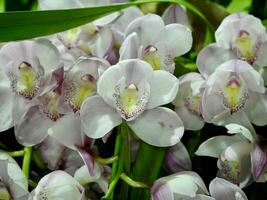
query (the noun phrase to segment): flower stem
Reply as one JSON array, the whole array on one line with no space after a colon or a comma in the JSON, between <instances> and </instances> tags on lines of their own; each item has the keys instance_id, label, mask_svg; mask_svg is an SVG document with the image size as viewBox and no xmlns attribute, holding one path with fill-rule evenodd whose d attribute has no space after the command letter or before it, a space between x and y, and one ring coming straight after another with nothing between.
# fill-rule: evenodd
<instances>
[{"instance_id":1,"label":"flower stem","mask_svg":"<svg viewBox=\"0 0 267 200\"><path fill-rule=\"evenodd\" d=\"M24 150L25 154L24 154L22 166L22 170L26 177L29 178L30 169L31 155L32 151L32 147L25 147Z\"/></svg>"},{"instance_id":2,"label":"flower stem","mask_svg":"<svg viewBox=\"0 0 267 200\"><path fill-rule=\"evenodd\" d=\"M31 188L35 188L37 185L37 183L30 179L28 179L28 183Z\"/></svg>"},{"instance_id":3,"label":"flower stem","mask_svg":"<svg viewBox=\"0 0 267 200\"><path fill-rule=\"evenodd\" d=\"M120 129L119 127L118 130L115 143L114 155L118 155L120 151L121 144L121 140ZM118 166L118 160L116 161L114 161L112 165L112 171L110 180L110 184L112 182L116 175L117 170Z\"/></svg>"},{"instance_id":4,"label":"flower stem","mask_svg":"<svg viewBox=\"0 0 267 200\"><path fill-rule=\"evenodd\" d=\"M139 188L148 188L148 187L145 183L137 181L135 181L133 180L124 173L123 172L120 176L121 179L125 182L132 187Z\"/></svg>"},{"instance_id":5,"label":"flower stem","mask_svg":"<svg viewBox=\"0 0 267 200\"><path fill-rule=\"evenodd\" d=\"M133 168L131 177L135 180L147 183L149 185L151 185L158 177L165 156L166 148L155 147L140 141L140 145L135 162ZM132 188L131 192L130 197L129 199L134 200L139 199L146 200L150 199L150 194L148 189L147 188L141 189Z\"/></svg>"},{"instance_id":6,"label":"flower stem","mask_svg":"<svg viewBox=\"0 0 267 200\"><path fill-rule=\"evenodd\" d=\"M1 150L0 150L0 152L3 152L11 156L12 157L20 157L24 156L24 150L9 152Z\"/></svg>"},{"instance_id":7,"label":"flower stem","mask_svg":"<svg viewBox=\"0 0 267 200\"><path fill-rule=\"evenodd\" d=\"M113 156L108 158L95 157L94 160L98 163L103 165L112 164L112 163L117 161L118 160L118 156L116 155Z\"/></svg>"}]
</instances>

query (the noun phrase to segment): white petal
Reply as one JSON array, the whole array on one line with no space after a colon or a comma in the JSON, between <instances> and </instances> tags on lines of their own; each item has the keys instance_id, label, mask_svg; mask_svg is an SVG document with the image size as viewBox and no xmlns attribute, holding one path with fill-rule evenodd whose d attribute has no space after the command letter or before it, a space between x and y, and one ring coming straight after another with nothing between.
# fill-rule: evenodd
<instances>
[{"instance_id":1,"label":"white petal","mask_svg":"<svg viewBox=\"0 0 267 200\"><path fill-rule=\"evenodd\" d=\"M52 121L41 112L38 106L34 106L29 109L25 114L18 122L18 123L15 127L15 133L17 141L21 144L26 146L30 146L38 144L44 140L47 136L48 135L47 130L52 126L54 122Z\"/></svg>"},{"instance_id":2,"label":"white petal","mask_svg":"<svg viewBox=\"0 0 267 200\"><path fill-rule=\"evenodd\" d=\"M162 29L153 42L154 46L161 51L163 51L172 58L182 55L186 53L191 49L193 40L191 30L187 27L183 25L179 24L169 24Z\"/></svg>"},{"instance_id":3,"label":"white petal","mask_svg":"<svg viewBox=\"0 0 267 200\"><path fill-rule=\"evenodd\" d=\"M167 104L173 101L177 94L179 86L179 80L173 75L168 72L161 70L157 70L153 72L153 76L150 82L150 98L147 105L147 108L150 109L154 108L158 106Z\"/></svg>"},{"instance_id":4,"label":"white petal","mask_svg":"<svg viewBox=\"0 0 267 200\"><path fill-rule=\"evenodd\" d=\"M137 34L135 32L126 37L126 38L123 42L121 46L119 51L120 55L120 60L123 60L133 58L138 58L138 55L139 43Z\"/></svg>"},{"instance_id":5,"label":"white petal","mask_svg":"<svg viewBox=\"0 0 267 200\"><path fill-rule=\"evenodd\" d=\"M213 73L217 67L226 61L236 58L236 55L230 50L221 48L215 43L213 43L202 49L199 53L197 59L197 63L198 69L203 76L206 77L207 77Z\"/></svg>"},{"instance_id":6,"label":"white petal","mask_svg":"<svg viewBox=\"0 0 267 200\"><path fill-rule=\"evenodd\" d=\"M81 114L82 127L83 131L87 134L88 137L93 138L100 138L107 134L110 131L115 127L119 125L122 121L121 117L120 116L116 111L115 109L106 104L102 98L98 96L94 96L89 98L82 104L81 111L80 116Z\"/></svg>"},{"instance_id":7,"label":"white petal","mask_svg":"<svg viewBox=\"0 0 267 200\"><path fill-rule=\"evenodd\" d=\"M142 44L144 46L150 45L152 41L155 37L164 27L164 23L160 16L153 14L150 14L143 16L136 19L131 23L129 25L125 32L126 36L134 32L136 32L139 38L140 44Z\"/></svg>"},{"instance_id":8,"label":"white petal","mask_svg":"<svg viewBox=\"0 0 267 200\"><path fill-rule=\"evenodd\" d=\"M83 146L84 144L85 137L82 131L81 130L81 125L80 116L76 114L72 113L64 116L56 121L48 130L48 134L60 143L70 148L76 150L75 146Z\"/></svg>"},{"instance_id":9,"label":"white petal","mask_svg":"<svg viewBox=\"0 0 267 200\"><path fill-rule=\"evenodd\" d=\"M136 119L134 121L128 122L129 125L136 135L145 142L151 145L160 147L171 146L178 143L184 132L183 123L175 112L167 108L162 107L158 107L151 110L146 111Z\"/></svg>"},{"instance_id":10,"label":"white petal","mask_svg":"<svg viewBox=\"0 0 267 200\"><path fill-rule=\"evenodd\" d=\"M210 184L209 189L210 192L212 197L213 197L217 200L247 200L247 198L245 194L238 186L231 183L223 179L219 178L215 178Z\"/></svg>"},{"instance_id":11,"label":"white petal","mask_svg":"<svg viewBox=\"0 0 267 200\"><path fill-rule=\"evenodd\" d=\"M195 154L199 156L208 156L218 158L223 151L231 145L233 144L241 141L241 138L240 138L236 136L216 136L207 140L201 144Z\"/></svg>"},{"instance_id":12,"label":"white petal","mask_svg":"<svg viewBox=\"0 0 267 200\"><path fill-rule=\"evenodd\" d=\"M262 44L260 46L257 52L256 61L255 59L255 64L260 67L266 67L267 65L267 41Z\"/></svg>"}]
</instances>

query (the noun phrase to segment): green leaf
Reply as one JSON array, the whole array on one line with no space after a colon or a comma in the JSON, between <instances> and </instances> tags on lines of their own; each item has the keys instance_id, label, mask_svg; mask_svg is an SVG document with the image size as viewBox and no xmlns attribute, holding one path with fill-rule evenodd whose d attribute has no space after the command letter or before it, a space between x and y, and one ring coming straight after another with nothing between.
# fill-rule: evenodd
<instances>
[{"instance_id":1,"label":"green leaf","mask_svg":"<svg viewBox=\"0 0 267 200\"><path fill-rule=\"evenodd\" d=\"M266 19L262 21L263 25L267 28L267 19Z\"/></svg>"},{"instance_id":2,"label":"green leaf","mask_svg":"<svg viewBox=\"0 0 267 200\"><path fill-rule=\"evenodd\" d=\"M138 5L146 3L157 2L162 2L179 3L183 5L193 12L203 20L206 24L209 30L213 31L213 27L206 18L196 7L189 3L183 0L145 0L141 1L138 1L119 4L114 4L106 6L99 6L86 8L72 9L59 10L39 11L24 11L16 12L0 13L0 42L4 42L17 40L28 39L52 34L70 29L90 22L111 13L134 5Z\"/></svg>"},{"instance_id":3,"label":"green leaf","mask_svg":"<svg viewBox=\"0 0 267 200\"><path fill-rule=\"evenodd\" d=\"M5 1L4 0L0 0L0 12L4 12L5 10Z\"/></svg>"},{"instance_id":4,"label":"green leaf","mask_svg":"<svg viewBox=\"0 0 267 200\"><path fill-rule=\"evenodd\" d=\"M230 4L227 7L227 11L231 13L238 12L244 12L248 13L250 8L252 4L252 0L232 0Z\"/></svg>"}]
</instances>

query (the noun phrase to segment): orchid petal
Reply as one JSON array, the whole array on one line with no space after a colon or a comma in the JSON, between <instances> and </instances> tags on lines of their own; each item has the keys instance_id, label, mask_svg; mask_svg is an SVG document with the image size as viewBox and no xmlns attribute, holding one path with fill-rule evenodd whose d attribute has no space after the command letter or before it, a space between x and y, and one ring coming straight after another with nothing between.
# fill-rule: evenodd
<instances>
[{"instance_id":1,"label":"orchid petal","mask_svg":"<svg viewBox=\"0 0 267 200\"><path fill-rule=\"evenodd\" d=\"M115 109L106 104L102 98L98 96L95 96L88 98L83 104L81 108L81 114L80 112L81 117L82 127L83 131L91 138L100 138L107 134L110 131L115 127L122 123L122 120L120 116L116 111Z\"/></svg>"},{"instance_id":2,"label":"orchid petal","mask_svg":"<svg viewBox=\"0 0 267 200\"><path fill-rule=\"evenodd\" d=\"M226 61L236 58L238 57L231 51L227 49L224 49L220 47L215 43L213 43L202 49L198 55L197 59L196 63L197 62L198 69L203 76L207 78L210 75L214 72L216 68Z\"/></svg>"},{"instance_id":3,"label":"orchid petal","mask_svg":"<svg viewBox=\"0 0 267 200\"><path fill-rule=\"evenodd\" d=\"M253 179L257 182L264 182L266 181L266 177L265 179L264 174L266 169L267 163L267 156L265 152L256 144L255 144L251 153L251 159L252 167Z\"/></svg>"},{"instance_id":4,"label":"orchid petal","mask_svg":"<svg viewBox=\"0 0 267 200\"><path fill-rule=\"evenodd\" d=\"M147 14L147 15L140 17L136 19L131 23L129 25L126 30L126 36L134 32L138 35L140 43L144 46L145 46L149 45L152 41L151 40L151 34L155 35L156 36L164 27L164 23L160 16L153 14Z\"/></svg>"},{"instance_id":5,"label":"orchid petal","mask_svg":"<svg viewBox=\"0 0 267 200\"><path fill-rule=\"evenodd\" d=\"M52 121L42 113L38 106L32 106L18 122L15 127L15 135L18 142L26 146L32 146L38 144L44 140L48 135L48 134L47 130L52 126L54 122Z\"/></svg>"},{"instance_id":6,"label":"orchid petal","mask_svg":"<svg viewBox=\"0 0 267 200\"><path fill-rule=\"evenodd\" d=\"M165 166L170 172L175 173L181 171L185 171L190 170L192 169L192 165L189 154L182 142L179 142L179 143L169 149L166 155L165 160Z\"/></svg>"},{"instance_id":7,"label":"orchid petal","mask_svg":"<svg viewBox=\"0 0 267 200\"><path fill-rule=\"evenodd\" d=\"M173 75L168 72L161 70L157 70L153 72L153 76L150 82L150 98L147 105L147 109L151 109L159 106L167 104L173 101L177 94L179 86L179 80Z\"/></svg>"},{"instance_id":8,"label":"orchid petal","mask_svg":"<svg viewBox=\"0 0 267 200\"><path fill-rule=\"evenodd\" d=\"M216 136L207 140L200 145L195 153L196 155L201 156L208 156L218 158L225 149L233 144L241 141L241 139L237 136Z\"/></svg>"},{"instance_id":9,"label":"orchid petal","mask_svg":"<svg viewBox=\"0 0 267 200\"><path fill-rule=\"evenodd\" d=\"M191 30L187 27L183 25L179 24L170 24L166 26L165 26L159 33L153 42L154 46L160 51L166 52L164 53L172 58L182 55L186 53L191 49L193 40ZM181 44L183 45L178 45Z\"/></svg>"},{"instance_id":10,"label":"orchid petal","mask_svg":"<svg viewBox=\"0 0 267 200\"><path fill-rule=\"evenodd\" d=\"M256 65L260 67L266 67L267 65L267 56L266 58L267 52L267 41L262 44L260 46L257 52L257 56L255 62Z\"/></svg>"},{"instance_id":11,"label":"orchid petal","mask_svg":"<svg viewBox=\"0 0 267 200\"><path fill-rule=\"evenodd\" d=\"M123 60L133 58L138 58L138 55L139 43L137 34L135 32L126 37L126 38L123 42L121 47L120 48L119 52L120 54L120 60Z\"/></svg>"},{"instance_id":12,"label":"orchid petal","mask_svg":"<svg viewBox=\"0 0 267 200\"><path fill-rule=\"evenodd\" d=\"M162 18L165 24L166 25L170 24L177 23L187 26L189 25L188 16L187 16L185 8L178 4L173 4L166 8L162 16Z\"/></svg>"},{"instance_id":13,"label":"orchid petal","mask_svg":"<svg viewBox=\"0 0 267 200\"><path fill-rule=\"evenodd\" d=\"M146 111L136 119L128 123L128 124L137 136L145 142L151 145L160 147L171 146L178 143L184 132L183 123L175 112L167 108L159 107Z\"/></svg>"},{"instance_id":14,"label":"orchid petal","mask_svg":"<svg viewBox=\"0 0 267 200\"><path fill-rule=\"evenodd\" d=\"M245 194L238 186L231 183L221 178L216 178L212 180L209 186L209 190L211 194L211 196L215 198L217 200L226 200L224 199L231 200L248 200Z\"/></svg>"}]
</instances>

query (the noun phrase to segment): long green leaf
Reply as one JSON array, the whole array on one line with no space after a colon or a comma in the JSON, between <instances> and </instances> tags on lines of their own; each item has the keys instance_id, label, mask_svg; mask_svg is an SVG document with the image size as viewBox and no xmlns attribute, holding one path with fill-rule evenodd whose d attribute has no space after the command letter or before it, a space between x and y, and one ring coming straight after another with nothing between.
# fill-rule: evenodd
<instances>
[{"instance_id":1,"label":"long green leaf","mask_svg":"<svg viewBox=\"0 0 267 200\"><path fill-rule=\"evenodd\" d=\"M230 4L227 7L227 11L231 13L238 12L248 12L252 4L252 0L232 0Z\"/></svg>"},{"instance_id":2,"label":"long green leaf","mask_svg":"<svg viewBox=\"0 0 267 200\"><path fill-rule=\"evenodd\" d=\"M183 5L196 14L206 23L210 30L214 30L212 26L203 14L194 6L187 2L183 0L140 0L138 1L125 3L108 5L85 8L73 9L58 10L40 11L24 11L14 12L0 13L0 42L4 42L17 40L28 39L48 35L66 30L88 23L101 17L111 13L134 5L138 5L146 3L157 2L162 2L179 3Z\"/></svg>"}]
</instances>

